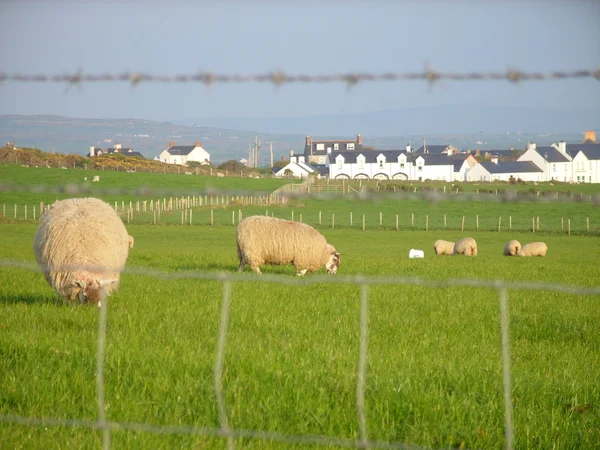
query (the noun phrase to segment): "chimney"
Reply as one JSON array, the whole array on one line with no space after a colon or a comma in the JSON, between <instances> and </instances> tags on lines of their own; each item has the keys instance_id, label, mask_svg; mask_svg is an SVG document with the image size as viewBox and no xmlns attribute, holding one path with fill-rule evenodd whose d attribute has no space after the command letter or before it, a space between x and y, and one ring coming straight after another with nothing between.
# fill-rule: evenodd
<instances>
[{"instance_id":1,"label":"chimney","mask_svg":"<svg viewBox=\"0 0 600 450\"><path fill-rule=\"evenodd\" d=\"M410 141L406 146L406 152L408 153L412 153L412 149Z\"/></svg>"},{"instance_id":2,"label":"chimney","mask_svg":"<svg viewBox=\"0 0 600 450\"><path fill-rule=\"evenodd\" d=\"M491 162L495 164L498 164L498 155L492 155L491 158Z\"/></svg>"},{"instance_id":3,"label":"chimney","mask_svg":"<svg viewBox=\"0 0 600 450\"><path fill-rule=\"evenodd\" d=\"M363 141L362 142L362 137L359 133L357 136L357 145L362 145Z\"/></svg>"},{"instance_id":4,"label":"chimney","mask_svg":"<svg viewBox=\"0 0 600 450\"><path fill-rule=\"evenodd\" d=\"M199 141L195 141L195 147L201 147L201 142Z\"/></svg>"},{"instance_id":5,"label":"chimney","mask_svg":"<svg viewBox=\"0 0 600 450\"><path fill-rule=\"evenodd\" d=\"M303 156L299 156L298 158L298 162L300 162L304 163L305 161L305 157Z\"/></svg>"},{"instance_id":6,"label":"chimney","mask_svg":"<svg viewBox=\"0 0 600 450\"><path fill-rule=\"evenodd\" d=\"M121 144L119 143L115 143L114 145L114 149L116 150L121 149Z\"/></svg>"},{"instance_id":7,"label":"chimney","mask_svg":"<svg viewBox=\"0 0 600 450\"><path fill-rule=\"evenodd\" d=\"M560 141L558 145L558 149L562 154L566 155L566 142L564 141Z\"/></svg>"},{"instance_id":8,"label":"chimney","mask_svg":"<svg viewBox=\"0 0 600 450\"><path fill-rule=\"evenodd\" d=\"M90 146L90 154L89 152L90 157L94 157L95 155L95 148L92 144L92 146Z\"/></svg>"},{"instance_id":9,"label":"chimney","mask_svg":"<svg viewBox=\"0 0 600 450\"><path fill-rule=\"evenodd\" d=\"M291 154L289 162L292 163L296 163L298 158L299 157L293 156Z\"/></svg>"},{"instance_id":10,"label":"chimney","mask_svg":"<svg viewBox=\"0 0 600 450\"><path fill-rule=\"evenodd\" d=\"M532 142L528 142L527 150L536 150L536 144Z\"/></svg>"},{"instance_id":11,"label":"chimney","mask_svg":"<svg viewBox=\"0 0 600 450\"><path fill-rule=\"evenodd\" d=\"M307 135L306 138L306 146L311 146L312 142L312 140L311 136Z\"/></svg>"},{"instance_id":12,"label":"chimney","mask_svg":"<svg viewBox=\"0 0 600 450\"><path fill-rule=\"evenodd\" d=\"M174 146L175 144L175 142L173 141L169 141L168 146L169 148Z\"/></svg>"}]
</instances>

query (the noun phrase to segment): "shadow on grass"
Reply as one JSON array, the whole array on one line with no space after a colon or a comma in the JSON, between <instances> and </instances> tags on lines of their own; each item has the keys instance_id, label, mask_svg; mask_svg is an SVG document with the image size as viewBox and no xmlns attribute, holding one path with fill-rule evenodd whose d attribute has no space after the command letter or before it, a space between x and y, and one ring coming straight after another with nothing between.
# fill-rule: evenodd
<instances>
[{"instance_id":1,"label":"shadow on grass","mask_svg":"<svg viewBox=\"0 0 600 450\"><path fill-rule=\"evenodd\" d=\"M47 304L57 306L61 306L65 304L63 300L55 296L49 295L40 296L31 294L32 295L21 294L17 295L5 294L0 294L0 303L7 304L29 304L34 305Z\"/></svg>"}]
</instances>

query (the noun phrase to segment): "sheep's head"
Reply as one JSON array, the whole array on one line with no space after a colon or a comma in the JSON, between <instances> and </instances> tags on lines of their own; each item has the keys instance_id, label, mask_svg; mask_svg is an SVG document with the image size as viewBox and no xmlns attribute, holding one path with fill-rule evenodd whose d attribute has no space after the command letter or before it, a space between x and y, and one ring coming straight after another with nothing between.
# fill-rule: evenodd
<instances>
[{"instance_id":1,"label":"sheep's head","mask_svg":"<svg viewBox=\"0 0 600 450\"><path fill-rule=\"evenodd\" d=\"M96 304L101 305L101 299L108 295L107 287L113 283L118 282L118 279L107 279L109 280L92 281L86 282L82 280L73 281L74 287L74 293L73 298L77 297L81 304Z\"/></svg>"},{"instance_id":2,"label":"sheep's head","mask_svg":"<svg viewBox=\"0 0 600 450\"><path fill-rule=\"evenodd\" d=\"M328 247L331 251L329 259L327 263L326 262L326 267L328 274L336 274L340 263L340 254L333 247L329 245Z\"/></svg>"}]
</instances>

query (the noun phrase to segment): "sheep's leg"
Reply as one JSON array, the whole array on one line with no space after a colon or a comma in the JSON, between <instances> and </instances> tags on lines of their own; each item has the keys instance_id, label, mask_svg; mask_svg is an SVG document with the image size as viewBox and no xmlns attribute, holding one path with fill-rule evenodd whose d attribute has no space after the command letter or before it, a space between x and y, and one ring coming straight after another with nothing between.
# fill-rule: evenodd
<instances>
[{"instance_id":1,"label":"sheep's leg","mask_svg":"<svg viewBox=\"0 0 600 450\"><path fill-rule=\"evenodd\" d=\"M307 273L307 269L302 269L304 270L297 271L297 276L303 276Z\"/></svg>"},{"instance_id":2,"label":"sheep's leg","mask_svg":"<svg viewBox=\"0 0 600 450\"><path fill-rule=\"evenodd\" d=\"M251 269L256 273L258 274L262 274L261 270L260 272L260 267L257 265L251 265Z\"/></svg>"},{"instance_id":3,"label":"sheep's leg","mask_svg":"<svg viewBox=\"0 0 600 450\"><path fill-rule=\"evenodd\" d=\"M245 264L244 260L242 260L244 259L240 260L240 263L238 268L238 272L243 272L243 271Z\"/></svg>"}]
</instances>

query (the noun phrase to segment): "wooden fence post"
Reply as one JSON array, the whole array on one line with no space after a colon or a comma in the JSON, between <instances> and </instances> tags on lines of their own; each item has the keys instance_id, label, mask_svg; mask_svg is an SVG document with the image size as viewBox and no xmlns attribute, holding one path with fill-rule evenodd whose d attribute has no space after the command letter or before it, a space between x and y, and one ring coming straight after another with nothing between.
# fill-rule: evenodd
<instances>
[{"instance_id":1,"label":"wooden fence post","mask_svg":"<svg viewBox=\"0 0 600 450\"><path fill-rule=\"evenodd\" d=\"M425 231L428 231L428 215L426 215L426 218Z\"/></svg>"},{"instance_id":2,"label":"wooden fence post","mask_svg":"<svg viewBox=\"0 0 600 450\"><path fill-rule=\"evenodd\" d=\"M15 204L14 207L14 217L16 220L17 216L17 204Z\"/></svg>"},{"instance_id":3,"label":"wooden fence post","mask_svg":"<svg viewBox=\"0 0 600 450\"><path fill-rule=\"evenodd\" d=\"M587 217L586 220L586 230L589 234L590 228L590 224L589 217ZM34 211L34 217L35 215L35 209ZM35 217L34 218L35 220Z\"/></svg>"},{"instance_id":4,"label":"wooden fence post","mask_svg":"<svg viewBox=\"0 0 600 450\"><path fill-rule=\"evenodd\" d=\"M336 214L332 213L332 229L334 229L335 225L335 215Z\"/></svg>"},{"instance_id":5,"label":"wooden fence post","mask_svg":"<svg viewBox=\"0 0 600 450\"><path fill-rule=\"evenodd\" d=\"M399 228L399 218L398 214L396 214L395 219L395 228L397 232Z\"/></svg>"},{"instance_id":6,"label":"wooden fence post","mask_svg":"<svg viewBox=\"0 0 600 450\"><path fill-rule=\"evenodd\" d=\"M415 228L414 227L414 213L411 213L411 227Z\"/></svg>"},{"instance_id":7,"label":"wooden fence post","mask_svg":"<svg viewBox=\"0 0 600 450\"><path fill-rule=\"evenodd\" d=\"M448 227L447 226L447 217L445 213L444 215L444 228ZM444 192L445 190L445 185L444 187Z\"/></svg>"},{"instance_id":8,"label":"wooden fence post","mask_svg":"<svg viewBox=\"0 0 600 450\"><path fill-rule=\"evenodd\" d=\"M365 218L365 214L363 214L362 219L362 228L364 232L366 228L365 225L366 225Z\"/></svg>"},{"instance_id":9,"label":"wooden fence post","mask_svg":"<svg viewBox=\"0 0 600 450\"><path fill-rule=\"evenodd\" d=\"M532 232L535 233L535 217L532 217Z\"/></svg>"},{"instance_id":10,"label":"wooden fence post","mask_svg":"<svg viewBox=\"0 0 600 450\"><path fill-rule=\"evenodd\" d=\"M319 225L323 224L322 223L322 213L323 212L319 211Z\"/></svg>"},{"instance_id":11,"label":"wooden fence post","mask_svg":"<svg viewBox=\"0 0 600 450\"><path fill-rule=\"evenodd\" d=\"M214 226L214 212L211 208L210 213L210 220L211 226Z\"/></svg>"},{"instance_id":12,"label":"wooden fence post","mask_svg":"<svg viewBox=\"0 0 600 450\"><path fill-rule=\"evenodd\" d=\"M380 226L382 226L382 212L380 212Z\"/></svg>"},{"instance_id":13,"label":"wooden fence post","mask_svg":"<svg viewBox=\"0 0 600 450\"><path fill-rule=\"evenodd\" d=\"M464 231L465 216L463 214L462 218L461 227L461 232Z\"/></svg>"},{"instance_id":14,"label":"wooden fence post","mask_svg":"<svg viewBox=\"0 0 600 450\"><path fill-rule=\"evenodd\" d=\"M354 213L350 212L350 226L354 225L353 224L353 214Z\"/></svg>"},{"instance_id":15,"label":"wooden fence post","mask_svg":"<svg viewBox=\"0 0 600 450\"><path fill-rule=\"evenodd\" d=\"M564 217L561 217L561 231L564 231Z\"/></svg>"},{"instance_id":16,"label":"wooden fence post","mask_svg":"<svg viewBox=\"0 0 600 450\"><path fill-rule=\"evenodd\" d=\"M509 216L509 230L512 230L512 216Z\"/></svg>"},{"instance_id":17,"label":"wooden fence post","mask_svg":"<svg viewBox=\"0 0 600 450\"><path fill-rule=\"evenodd\" d=\"M568 235L572 234L571 233L571 220L569 217L568 222Z\"/></svg>"},{"instance_id":18,"label":"wooden fence post","mask_svg":"<svg viewBox=\"0 0 600 450\"><path fill-rule=\"evenodd\" d=\"M502 218L503 217L499 216L498 227L498 232L502 231L501 230L501 226Z\"/></svg>"},{"instance_id":19,"label":"wooden fence post","mask_svg":"<svg viewBox=\"0 0 600 450\"><path fill-rule=\"evenodd\" d=\"M193 210L191 209L190 208L189 213L190 220L189 223L191 227L192 224L192 214Z\"/></svg>"}]
</instances>

